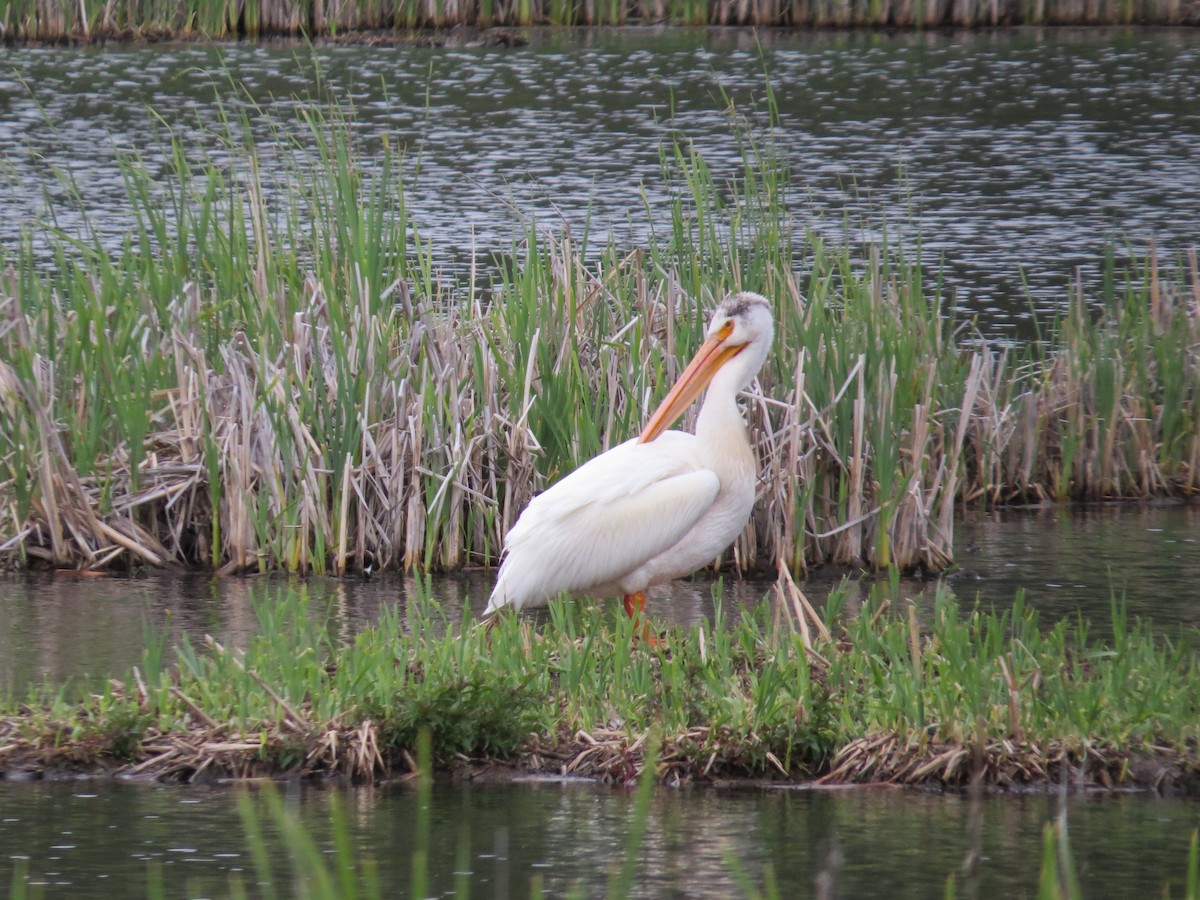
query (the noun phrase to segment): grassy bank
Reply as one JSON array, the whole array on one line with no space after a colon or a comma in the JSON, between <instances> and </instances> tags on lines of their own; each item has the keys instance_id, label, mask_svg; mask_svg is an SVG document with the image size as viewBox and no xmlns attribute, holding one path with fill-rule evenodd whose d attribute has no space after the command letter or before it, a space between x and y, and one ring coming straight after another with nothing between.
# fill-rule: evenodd
<instances>
[{"instance_id":1,"label":"grassy bank","mask_svg":"<svg viewBox=\"0 0 1200 900\"><path fill-rule=\"evenodd\" d=\"M230 571L343 572L385 567L452 567L495 563L506 530L532 494L606 447L636 434L701 337L707 307L732 289L758 290L776 302L777 345L746 405L764 475L753 519L731 554L738 567L800 568L824 562L939 570L954 557L952 522L957 504L1195 495L1200 488L1200 280L1196 258L1109 263L1103 296L1073 295L1069 315L1045 326L1045 340L1023 348L992 346L945 314L937 279L916 247L834 246L802 228L805 214L769 126L741 131L745 167L727 182L682 143L663 148L663 177L672 196L669 224L641 247L589 246L584 238L529 230L458 283L444 279L405 203L399 151L361 158L348 120L309 107L270 141L250 141L247 126L230 122L211 156L164 134L161 170L133 155L123 160L133 226L122 248L105 247L86 225L74 232L43 229L0 257L0 565L98 568L183 563ZM85 192L59 172L65 188L51 195L48 222Z\"/></svg>"},{"instance_id":2,"label":"grassy bank","mask_svg":"<svg viewBox=\"0 0 1200 900\"><path fill-rule=\"evenodd\" d=\"M418 733L429 731L436 765L472 772L517 769L594 776L618 782L634 777L653 748L658 779L680 781L749 777L839 783L880 781L965 787L974 779L993 786L1068 784L1200 789L1200 670L1192 633L1165 637L1114 612L1112 641L1095 641L1082 624L1045 627L1020 603L1003 615L963 609L943 592L921 615L930 621L924 630L899 594L882 588L857 617L843 618L844 591L831 596L825 628L795 631L789 609L769 603L735 623L716 622L667 632L665 649L636 644L628 619L598 604L556 604L542 628L512 615L491 630L441 620L434 600L419 600L402 615L392 608L349 643L335 640L300 590L263 587L256 598L261 631L242 652L216 643L183 644L169 660L160 641L151 641L141 667L81 704L46 695L5 702L0 721L0 770L101 768L125 775L177 779L333 772L365 781L410 771Z\"/></svg>"},{"instance_id":3,"label":"grassy bank","mask_svg":"<svg viewBox=\"0 0 1200 900\"><path fill-rule=\"evenodd\" d=\"M349 3L332 0L143 0L137 4L64 0L8 0L0 9L0 39L11 41L78 41L180 38L217 39L278 36L341 37L358 33L363 40L380 40L382 34L453 26L540 25L611 25L650 23L818 27L927 27L950 26L1148 24L1179 25L1200 23L1197 6L1166 0L924 0L760 0L754 4L737 0L444 0L359 0Z\"/></svg>"}]
</instances>

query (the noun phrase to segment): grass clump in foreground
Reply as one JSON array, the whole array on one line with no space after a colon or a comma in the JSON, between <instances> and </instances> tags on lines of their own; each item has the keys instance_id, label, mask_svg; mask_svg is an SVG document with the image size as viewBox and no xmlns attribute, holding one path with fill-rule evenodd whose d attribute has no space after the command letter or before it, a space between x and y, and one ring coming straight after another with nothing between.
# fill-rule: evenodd
<instances>
[{"instance_id":1,"label":"grass clump in foreground","mask_svg":"<svg viewBox=\"0 0 1200 900\"><path fill-rule=\"evenodd\" d=\"M746 404L762 470L759 504L731 556L740 568L838 564L942 570L954 557L953 518L958 504L1200 494L1200 312L1191 299L1200 288L1196 258L1109 261L1102 296L1072 295L1070 312L1036 346L998 347L949 320L937 282L916 247L832 245L798 223L801 193L771 123L736 118L741 168L718 174L682 138L662 149L668 211L646 210L652 236L634 250L527 229L499 259L473 261L464 282L447 281L405 202L402 150L363 151L347 114L300 102L296 123L254 109L210 134L212 148L164 133L153 164L131 154L123 160L132 228L119 249L105 244L83 210L56 209L87 191L47 191L47 222L83 217L78 233L43 227L0 258L0 566L124 568L182 563L223 571L334 573L392 567L435 569L496 562L505 532L533 493L603 450L636 434L703 334L707 308L731 290L756 290L775 301L776 346Z\"/></svg>"},{"instance_id":2,"label":"grass clump in foreground","mask_svg":"<svg viewBox=\"0 0 1200 900\"><path fill-rule=\"evenodd\" d=\"M1190 633L1170 641L1114 611L1113 639L1100 643L1080 623L1044 628L1021 602L1002 614L963 609L942 589L934 598L927 631L918 630L916 615L885 615L883 605L901 600L882 591L858 617L829 623L831 637L810 639L772 620L783 612L765 603L729 626L723 620L668 632L663 651L636 645L629 621L598 605L557 603L541 629L512 615L489 632L469 621L446 623L431 600L416 601L403 617L393 609L347 644L336 641L300 588L263 589L256 600L261 630L242 653L208 640L203 647L184 642L170 668L157 641L131 676L76 704L51 696L7 703L0 719L0 769L78 767L173 779L289 773L333 774L369 780L410 769L418 733L429 731L434 762L441 767L505 766L626 781L638 772L650 743L657 749L656 777L670 781L735 777L964 786L974 777L994 786L1058 782L1194 789L1200 785L1200 669ZM834 592L829 609L839 610L845 594Z\"/></svg>"}]
</instances>

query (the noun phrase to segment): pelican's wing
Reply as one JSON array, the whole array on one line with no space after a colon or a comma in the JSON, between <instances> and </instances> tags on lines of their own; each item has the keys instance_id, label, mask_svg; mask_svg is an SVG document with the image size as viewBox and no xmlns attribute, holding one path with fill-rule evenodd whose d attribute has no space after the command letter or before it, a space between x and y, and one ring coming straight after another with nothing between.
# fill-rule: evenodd
<instances>
[{"instance_id":1,"label":"pelican's wing","mask_svg":"<svg viewBox=\"0 0 1200 900\"><path fill-rule=\"evenodd\" d=\"M698 463L694 450L694 436L670 431L651 443L627 442L589 461L530 502L506 537L505 556L486 613L504 606L540 605L563 592L577 592L610 585L676 544L714 502L720 486L718 476Z\"/></svg>"}]
</instances>

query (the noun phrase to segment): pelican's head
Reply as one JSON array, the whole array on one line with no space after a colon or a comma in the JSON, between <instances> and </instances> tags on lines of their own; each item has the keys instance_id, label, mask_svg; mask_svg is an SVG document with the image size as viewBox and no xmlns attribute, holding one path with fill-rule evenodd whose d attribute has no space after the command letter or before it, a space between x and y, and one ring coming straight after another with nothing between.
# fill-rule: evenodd
<instances>
[{"instance_id":1,"label":"pelican's head","mask_svg":"<svg viewBox=\"0 0 1200 900\"><path fill-rule=\"evenodd\" d=\"M761 295L750 292L739 292L724 299L715 309L706 333L706 339L664 400L651 417L638 440L643 443L651 441L676 421L719 372L726 373L732 382L731 393L747 386L753 379L766 359L773 337L773 321L769 301Z\"/></svg>"},{"instance_id":2,"label":"pelican's head","mask_svg":"<svg viewBox=\"0 0 1200 900\"><path fill-rule=\"evenodd\" d=\"M769 301L760 294L749 292L739 292L725 298L715 309L707 331L705 345L715 342L721 350L722 362L714 367L714 372L722 367L725 361L748 354L749 358L741 360L745 379L738 384L739 389L746 386L757 373L765 359L773 339L773 321Z\"/></svg>"}]
</instances>

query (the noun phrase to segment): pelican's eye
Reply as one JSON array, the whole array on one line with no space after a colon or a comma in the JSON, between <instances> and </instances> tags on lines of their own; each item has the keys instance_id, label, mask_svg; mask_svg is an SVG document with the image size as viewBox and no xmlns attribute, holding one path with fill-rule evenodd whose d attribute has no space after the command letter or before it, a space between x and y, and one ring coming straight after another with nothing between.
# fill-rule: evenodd
<instances>
[{"instance_id":1,"label":"pelican's eye","mask_svg":"<svg viewBox=\"0 0 1200 900\"><path fill-rule=\"evenodd\" d=\"M726 340L733 332L735 328L735 322L731 319L727 319L717 331L717 337L721 340Z\"/></svg>"}]
</instances>

